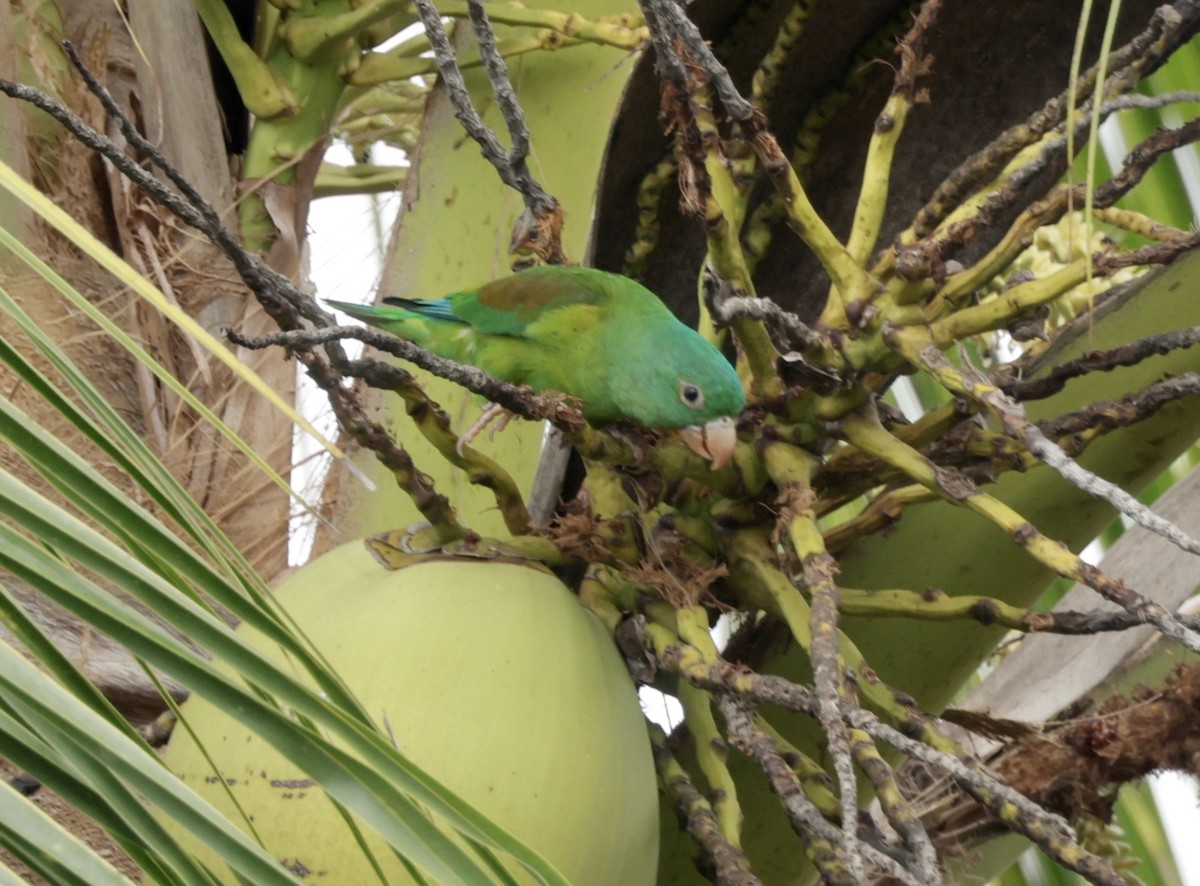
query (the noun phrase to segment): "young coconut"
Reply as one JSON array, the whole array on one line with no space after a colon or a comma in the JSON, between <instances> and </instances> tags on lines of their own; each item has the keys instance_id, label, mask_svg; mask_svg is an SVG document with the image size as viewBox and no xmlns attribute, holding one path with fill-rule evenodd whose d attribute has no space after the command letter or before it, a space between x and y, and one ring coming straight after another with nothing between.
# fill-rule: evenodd
<instances>
[{"instance_id":1,"label":"young coconut","mask_svg":"<svg viewBox=\"0 0 1200 886\"><path fill-rule=\"evenodd\" d=\"M389 730L403 754L544 857L571 883L622 886L655 882L659 831L655 773L637 696L608 634L562 583L541 568L513 562L431 559L395 571L383 567L360 541L341 546L291 575L275 592L278 600L375 719ZM187 700L182 711L270 853L295 872L307 871L328 883L372 883L378 879L343 818L322 790L264 740L203 698ZM241 819L191 734L178 727L165 752L164 761L180 778L236 823ZM384 840L363 826L371 849L391 883L414 882ZM275 661L285 662L281 651L244 626L241 633ZM201 860L229 876L211 849L186 841ZM529 873L509 859L506 865L519 882L536 882Z\"/></svg>"}]
</instances>

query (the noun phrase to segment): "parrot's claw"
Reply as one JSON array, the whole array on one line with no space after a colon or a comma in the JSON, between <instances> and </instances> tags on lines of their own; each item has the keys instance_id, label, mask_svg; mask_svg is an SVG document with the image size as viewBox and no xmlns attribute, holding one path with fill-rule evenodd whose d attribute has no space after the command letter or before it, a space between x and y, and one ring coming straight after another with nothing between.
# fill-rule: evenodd
<instances>
[{"instance_id":1,"label":"parrot's claw","mask_svg":"<svg viewBox=\"0 0 1200 886\"><path fill-rule=\"evenodd\" d=\"M455 449L459 457L464 457L463 447L470 443L486 428L494 421L499 421L489 432L489 439L493 438L496 433L504 429L511 420L514 414L506 408L494 403L489 403L478 420L458 439Z\"/></svg>"}]
</instances>

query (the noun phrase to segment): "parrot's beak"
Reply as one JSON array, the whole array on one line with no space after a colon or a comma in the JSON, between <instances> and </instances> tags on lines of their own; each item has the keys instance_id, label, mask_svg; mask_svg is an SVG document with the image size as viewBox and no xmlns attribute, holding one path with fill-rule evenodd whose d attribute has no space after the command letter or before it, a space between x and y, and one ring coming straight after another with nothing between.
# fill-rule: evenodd
<instances>
[{"instance_id":1,"label":"parrot's beak","mask_svg":"<svg viewBox=\"0 0 1200 886\"><path fill-rule=\"evenodd\" d=\"M688 426L681 429L680 434L687 445L697 454L710 461L712 470L717 470L729 463L732 458L736 442L736 424L734 418L726 415L711 420L705 424Z\"/></svg>"}]
</instances>

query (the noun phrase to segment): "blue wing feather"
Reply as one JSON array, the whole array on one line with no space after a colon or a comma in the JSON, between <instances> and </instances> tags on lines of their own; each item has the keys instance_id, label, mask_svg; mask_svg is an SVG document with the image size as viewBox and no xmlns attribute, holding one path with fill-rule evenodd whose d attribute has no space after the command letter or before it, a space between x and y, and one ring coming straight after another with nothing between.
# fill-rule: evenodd
<instances>
[{"instance_id":1,"label":"blue wing feather","mask_svg":"<svg viewBox=\"0 0 1200 886\"><path fill-rule=\"evenodd\" d=\"M460 323L467 323L464 319L455 315L449 300L445 298L434 300L417 300L398 297L388 297L383 299L383 304L402 308L426 317Z\"/></svg>"}]
</instances>

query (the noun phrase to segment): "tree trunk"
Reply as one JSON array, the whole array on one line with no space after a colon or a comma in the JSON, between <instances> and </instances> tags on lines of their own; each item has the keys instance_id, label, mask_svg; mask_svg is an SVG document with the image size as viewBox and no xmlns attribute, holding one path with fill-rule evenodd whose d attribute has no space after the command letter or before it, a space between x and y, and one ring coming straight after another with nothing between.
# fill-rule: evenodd
<instances>
[{"instance_id":1,"label":"tree trunk","mask_svg":"<svg viewBox=\"0 0 1200 886\"><path fill-rule=\"evenodd\" d=\"M234 194L233 159L227 153L203 29L189 0L130 2L127 23L106 0L74 0L60 4L9 1L0 11L15 27L1 27L0 59L11 79L32 83L58 96L99 131L120 138L56 43L68 38L151 142L230 220ZM288 497L115 343L104 336L47 287L8 264L4 282L23 307L107 393L113 406L148 440L165 463L262 575L272 577L286 566ZM6 101L0 111L4 139L0 147L7 161L32 170L35 183L102 242L141 271L214 335L231 326L252 335L274 328L219 251L180 225L40 113ZM117 286L87 258L23 214L19 220L53 267L130 333L286 478L291 461L291 423L160 315ZM115 646L65 615L34 601L48 631L88 675L138 719L161 711L161 701L137 664ZM269 351L238 355L287 400L294 390L294 367ZM81 436L44 411L38 398L15 393L14 401L53 429L78 452L96 454ZM109 478L136 494L120 471L109 469ZM5 466L26 477L29 471L5 454Z\"/></svg>"}]
</instances>

